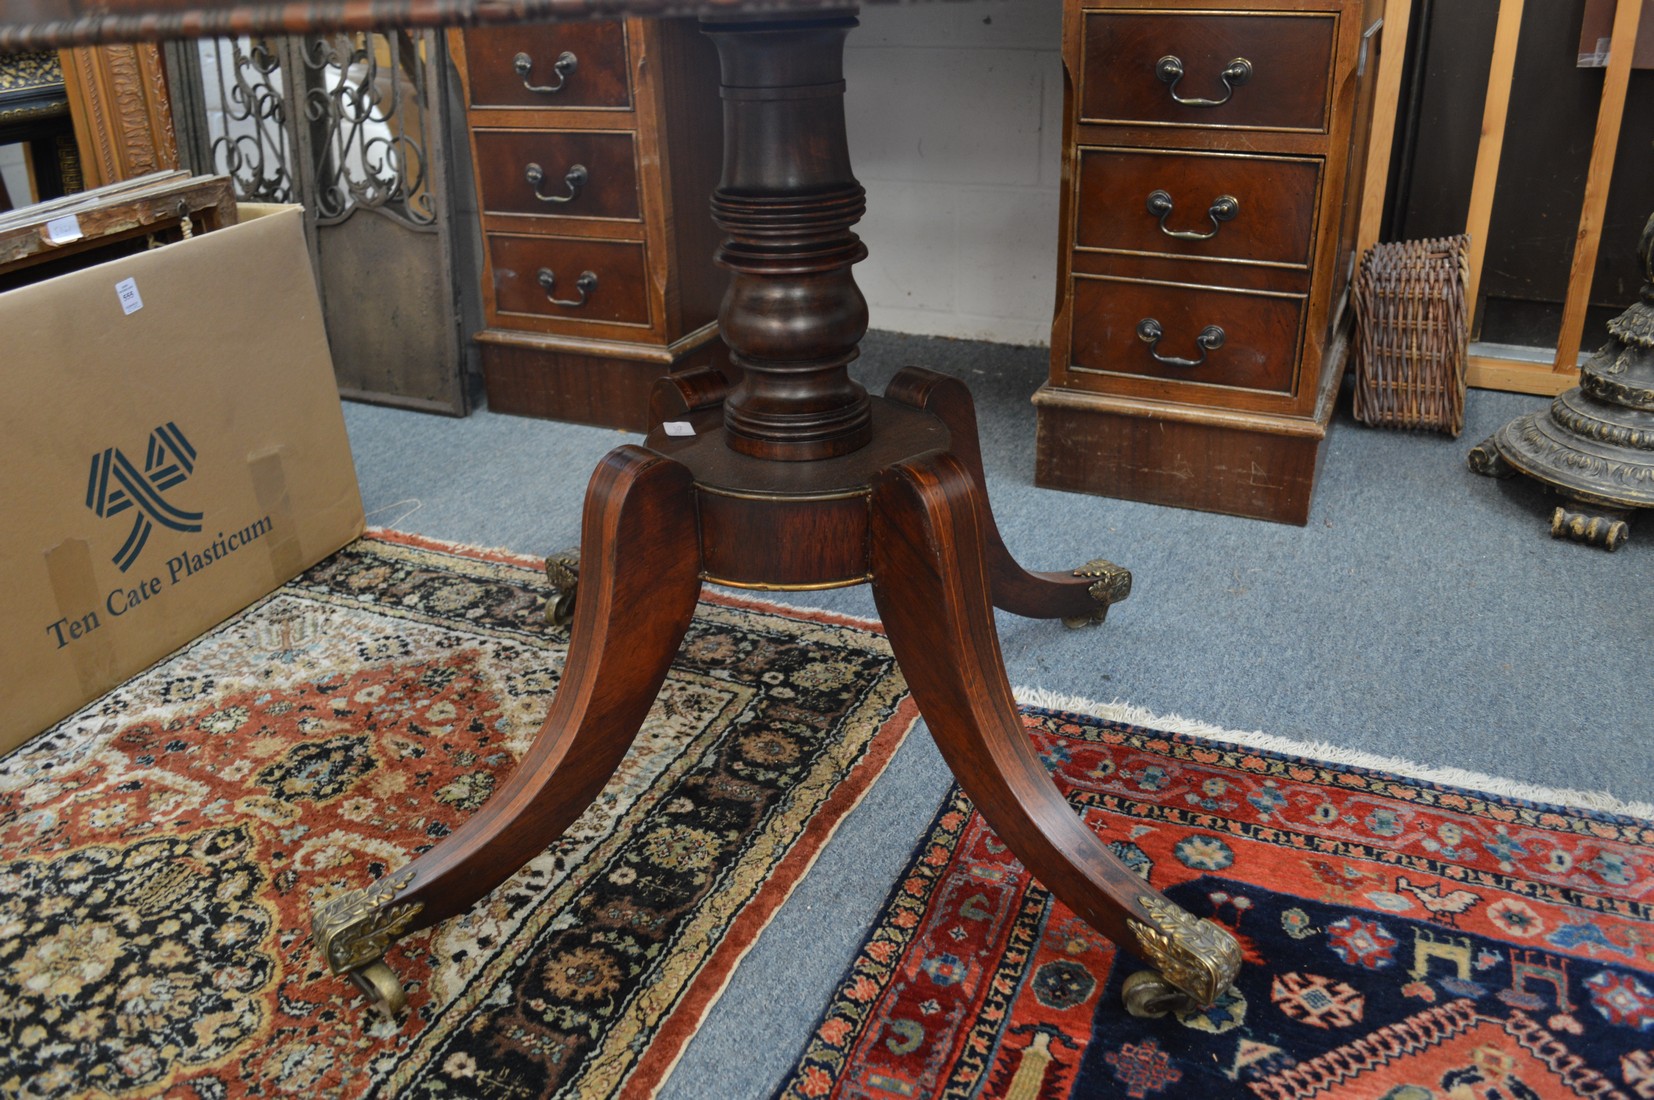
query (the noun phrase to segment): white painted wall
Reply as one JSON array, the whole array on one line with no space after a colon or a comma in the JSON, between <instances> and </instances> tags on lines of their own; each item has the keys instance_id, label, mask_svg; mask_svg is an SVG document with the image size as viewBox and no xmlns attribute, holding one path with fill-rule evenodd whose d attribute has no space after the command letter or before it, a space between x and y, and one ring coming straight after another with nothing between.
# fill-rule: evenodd
<instances>
[{"instance_id":1,"label":"white painted wall","mask_svg":"<svg viewBox=\"0 0 1654 1100\"><path fill-rule=\"evenodd\" d=\"M877 329L1018 344L1048 344L1056 290L1063 78L1060 55L1062 0L959 0L947 3L864 5L847 47L847 119L854 170L868 192L868 213L858 229L871 256L854 269Z\"/></svg>"}]
</instances>

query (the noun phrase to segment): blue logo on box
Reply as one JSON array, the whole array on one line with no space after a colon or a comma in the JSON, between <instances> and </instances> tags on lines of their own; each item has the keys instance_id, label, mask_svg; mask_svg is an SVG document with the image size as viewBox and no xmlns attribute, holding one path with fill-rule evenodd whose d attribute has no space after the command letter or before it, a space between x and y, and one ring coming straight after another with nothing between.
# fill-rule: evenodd
<instances>
[{"instance_id":1,"label":"blue logo on box","mask_svg":"<svg viewBox=\"0 0 1654 1100\"><path fill-rule=\"evenodd\" d=\"M167 501L163 494L190 478L195 466L196 452L176 424L168 421L150 433L142 471L118 448L108 448L92 457L86 504L100 517L110 518L135 509L131 530L113 560L123 574L136 562L155 524L180 532L201 532L203 513L183 511Z\"/></svg>"}]
</instances>

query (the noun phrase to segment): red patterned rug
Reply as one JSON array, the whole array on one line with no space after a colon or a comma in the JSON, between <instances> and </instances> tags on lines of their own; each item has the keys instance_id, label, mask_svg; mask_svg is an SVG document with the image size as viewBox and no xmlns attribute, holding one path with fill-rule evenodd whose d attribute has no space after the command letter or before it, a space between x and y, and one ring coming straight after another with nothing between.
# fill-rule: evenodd
<instances>
[{"instance_id":1,"label":"red patterned rug","mask_svg":"<svg viewBox=\"0 0 1654 1100\"><path fill-rule=\"evenodd\" d=\"M433 844L482 804L532 737L557 685L568 634L544 623L545 581L535 560L383 534L354 543L253 607L0 760L0 1096L157 1096L203 1099L279 1094L448 1098L646 1095L658 1084L743 955L841 820L885 766L916 717L883 636L859 623L728 599L704 600L666 685L622 771L565 837L469 913L400 942L386 958L408 989L410 1010L390 1022L324 969L309 936L309 914L331 895L369 883Z\"/></svg>"},{"instance_id":2,"label":"red patterned rug","mask_svg":"<svg viewBox=\"0 0 1654 1100\"><path fill-rule=\"evenodd\" d=\"M1210 1010L1156 1020L1132 1019L1121 1007L1120 984L1138 966L1035 885L958 791L944 804L779 1095L792 1098L892 1098L1235 1097L1427 1100L1654 1097L1654 821L1566 808L1062 712L1025 708L1025 726L1077 811L1137 871L1190 911L1221 923L1238 935L1247 959L1237 986Z\"/></svg>"}]
</instances>

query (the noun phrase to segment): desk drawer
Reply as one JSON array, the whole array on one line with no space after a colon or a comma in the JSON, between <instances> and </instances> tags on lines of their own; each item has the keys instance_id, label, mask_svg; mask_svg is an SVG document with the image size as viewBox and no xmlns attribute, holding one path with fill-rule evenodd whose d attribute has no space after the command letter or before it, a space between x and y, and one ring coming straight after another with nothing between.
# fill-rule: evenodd
<instances>
[{"instance_id":1,"label":"desk drawer","mask_svg":"<svg viewBox=\"0 0 1654 1100\"><path fill-rule=\"evenodd\" d=\"M592 108L631 108L627 38L624 22L611 21L546 25L469 28L463 34L471 106L475 107Z\"/></svg>"},{"instance_id":2,"label":"desk drawer","mask_svg":"<svg viewBox=\"0 0 1654 1100\"><path fill-rule=\"evenodd\" d=\"M1094 147L1079 149L1076 247L1309 268L1313 252L1316 204L1322 163L1318 158L1269 157Z\"/></svg>"},{"instance_id":3,"label":"desk drawer","mask_svg":"<svg viewBox=\"0 0 1654 1100\"><path fill-rule=\"evenodd\" d=\"M1083 30L1080 116L1082 122L1326 132L1328 125L1332 66L1338 13L1176 12L1107 9L1086 11Z\"/></svg>"},{"instance_id":4,"label":"desk drawer","mask_svg":"<svg viewBox=\"0 0 1654 1100\"><path fill-rule=\"evenodd\" d=\"M1281 393L1292 393L1305 298L1299 295L1273 294L1100 277L1078 277L1074 280L1071 369ZM1197 339L1212 326L1222 331L1221 345L1202 349ZM1141 334L1152 324L1161 335L1155 345Z\"/></svg>"},{"instance_id":5,"label":"desk drawer","mask_svg":"<svg viewBox=\"0 0 1654 1100\"><path fill-rule=\"evenodd\" d=\"M495 310L501 314L525 314L576 322L649 325L650 313L645 245L638 242L619 242L596 239L489 234L487 247L493 280ZM581 279L589 273L588 286L582 288Z\"/></svg>"},{"instance_id":6,"label":"desk drawer","mask_svg":"<svg viewBox=\"0 0 1654 1100\"><path fill-rule=\"evenodd\" d=\"M474 134L480 198L484 212L557 217L580 217L637 220L641 217L634 136L627 132L535 130L531 131L502 131L477 130Z\"/></svg>"}]
</instances>

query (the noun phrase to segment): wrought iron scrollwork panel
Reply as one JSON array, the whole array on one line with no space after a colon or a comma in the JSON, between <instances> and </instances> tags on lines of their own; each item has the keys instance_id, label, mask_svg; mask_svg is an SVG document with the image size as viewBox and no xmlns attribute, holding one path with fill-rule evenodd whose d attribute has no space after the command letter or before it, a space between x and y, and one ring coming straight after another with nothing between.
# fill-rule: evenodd
<instances>
[{"instance_id":1,"label":"wrought iron scrollwork panel","mask_svg":"<svg viewBox=\"0 0 1654 1100\"><path fill-rule=\"evenodd\" d=\"M194 170L230 175L241 201L300 204L341 394L349 397L463 414L468 404L464 376L466 310L475 299L474 257L458 248L451 232L455 182L444 141L453 104L441 34L423 31L227 39L169 46L172 78L184 111L181 143ZM429 348L429 355L410 356L409 347ZM354 217L361 210L379 217Z\"/></svg>"},{"instance_id":2,"label":"wrought iron scrollwork panel","mask_svg":"<svg viewBox=\"0 0 1654 1100\"><path fill-rule=\"evenodd\" d=\"M361 208L376 210L416 230L431 230L438 218L427 132L430 113L430 36L360 33L285 39L220 39L201 43L200 63L206 125L214 171L231 176L241 201L301 203L309 208L315 225L337 224Z\"/></svg>"},{"instance_id":3,"label":"wrought iron scrollwork panel","mask_svg":"<svg viewBox=\"0 0 1654 1100\"><path fill-rule=\"evenodd\" d=\"M429 80L424 54L427 41L405 33L337 35L306 39L299 44L299 59L304 72L304 114L311 175L315 184L312 198L319 226L341 222L358 209L370 209L418 229L434 227L437 218L426 145Z\"/></svg>"},{"instance_id":4,"label":"wrought iron scrollwork panel","mask_svg":"<svg viewBox=\"0 0 1654 1100\"><path fill-rule=\"evenodd\" d=\"M288 116L288 90L277 47L265 39L235 38L204 42L200 44L202 69L215 72L216 101L209 100L209 113L210 149L214 171L230 176L240 201L283 203L297 202L292 139Z\"/></svg>"}]
</instances>

